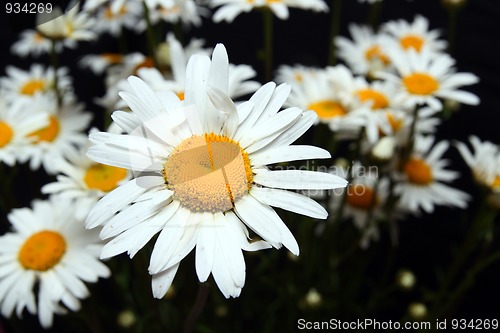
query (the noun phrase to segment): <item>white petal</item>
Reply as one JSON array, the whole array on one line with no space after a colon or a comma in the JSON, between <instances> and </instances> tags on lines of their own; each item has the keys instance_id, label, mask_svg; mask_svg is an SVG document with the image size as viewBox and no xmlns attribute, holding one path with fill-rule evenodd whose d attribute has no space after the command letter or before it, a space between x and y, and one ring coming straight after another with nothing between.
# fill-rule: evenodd
<instances>
[{"instance_id":1,"label":"white petal","mask_svg":"<svg viewBox=\"0 0 500 333\"><path fill-rule=\"evenodd\" d=\"M216 231L215 229L219 226L215 226L206 225L200 229L197 236L197 240L195 260L196 273L200 282L204 282L208 279L209 275L212 270L215 256L216 236ZM208 224L212 223L215 221L211 220Z\"/></svg>"},{"instance_id":2,"label":"white petal","mask_svg":"<svg viewBox=\"0 0 500 333\"><path fill-rule=\"evenodd\" d=\"M326 219L328 215L327 211L319 204L317 202L306 196L293 192L274 189L253 187L251 190L251 195L261 202L271 206L280 208L300 214L321 219Z\"/></svg>"},{"instance_id":3,"label":"white petal","mask_svg":"<svg viewBox=\"0 0 500 333\"><path fill-rule=\"evenodd\" d=\"M332 189L345 187L348 182L344 179L335 175L321 172L297 170L284 170L270 171L260 169L262 170L254 170L255 174L254 181L259 184L269 187L287 189Z\"/></svg>"},{"instance_id":4,"label":"white petal","mask_svg":"<svg viewBox=\"0 0 500 333\"><path fill-rule=\"evenodd\" d=\"M293 146L284 146L267 149L262 149L255 153L249 156L252 165L264 165L292 161L311 159L317 159L330 158L331 156L327 150L313 146L306 146L297 145Z\"/></svg>"},{"instance_id":5,"label":"white petal","mask_svg":"<svg viewBox=\"0 0 500 333\"><path fill-rule=\"evenodd\" d=\"M158 299L160 299L164 297L171 285L180 264L176 264L166 270L156 274L152 275L152 286L153 296Z\"/></svg>"}]
</instances>

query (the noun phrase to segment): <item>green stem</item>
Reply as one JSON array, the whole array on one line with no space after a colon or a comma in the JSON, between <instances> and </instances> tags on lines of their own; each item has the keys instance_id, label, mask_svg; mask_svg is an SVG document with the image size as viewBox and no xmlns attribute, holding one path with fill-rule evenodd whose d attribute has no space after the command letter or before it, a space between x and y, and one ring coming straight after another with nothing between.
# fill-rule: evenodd
<instances>
[{"instance_id":1,"label":"green stem","mask_svg":"<svg viewBox=\"0 0 500 333\"><path fill-rule=\"evenodd\" d=\"M272 80L272 72L273 66L272 68L273 58L273 12L267 8L263 10L264 41L264 78L265 82Z\"/></svg>"},{"instance_id":2,"label":"green stem","mask_svg":"<svg viewBox=\"0 0 500 333\"><path fill-rule=\"evenodd\" d=\"M458 21L458 15L459 9L455 7L453 8L448 8L448 53L452 53L454 49L455 44L457 27Z\"/></svg>"},{"instance_id":3,"label":"green stem","mask_svg":"<svg viewBox=\"0 0 500 333\"><path fill-rule=\"evenodd\" d=\"M201 283L199 287L198 292L195 303L188 316L185 323L184 329L184 333L189 333L193 332L194 326L195 328L196 321L204 309L209 292L209 287L207 283Z\"/></svg>"},{"instance_id":4,"label":"green stem","mask_svg":"<svg viewBox=\"0 0 500 333\"><path fill-rule=\"evenodd\" d=\"M380 18L382 10L382 7L383 1L377 1L379 2L372 3L368 14L367 20L367 24L369 25L375 30L377 29L380 22Z\"/></svg>"},{"instance_id":5,"label":"green stem","mask_svg":"<svg viewBox=\"0 0 500 333\"><path fill-rule=\"evenodd\" d=\"M332 0L331 6L330 11L331 9L331 22L329 40L328 64L330 66L335 65L337 60L337 50L335 44L335 39L339 34L340 30L341 16L342 0Z\"/></svg>"},{"instance_id":6,"label":"green stem","mask_svg":"<svg viewBox=\"0 0 500 333\"><path fill-rule=\"evenodd\" d=\"M146 4L143 0L144 15L146 23L146 32L148 48L149 55L150 55L153 61L154 66L158 69L158 63L156 57L156 45L155 38L152 25L150 18L149 11L149 9Z\"/></svg>"}]
</instances>

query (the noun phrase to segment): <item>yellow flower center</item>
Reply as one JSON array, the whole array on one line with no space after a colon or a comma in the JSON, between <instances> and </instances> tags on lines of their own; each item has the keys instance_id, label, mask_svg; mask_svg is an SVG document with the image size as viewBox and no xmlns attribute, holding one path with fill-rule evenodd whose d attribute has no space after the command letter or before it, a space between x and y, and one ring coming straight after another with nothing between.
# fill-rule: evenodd
<instances>
[{"instance_id":1,"label":"yellow flower center","mask_svg":"<svg viewBox=\"0 0 500 333\"><path fill-rule=\"evenodd\" d=\"M379 46L378 45L374 45L366 50L365 53L365 58L369 61L380 61L383 65L387 66L390 62L390 60L388 56L382 52Z\"/></svg>"},{"instance_id":2,"label":"yellow flower center","mask_svg":"<svg viewBox=\"0 0 500 333\"><path fill-rule=\"evenodd\" d=\"M102 59L103 59L109 63L112 64L118 64L122 63L123 59L123 55L116 53L104 53L100 55Z\"/></svg>"},{"instance_id":3,"label":"yellow flower center","mask_svg":"<svg viewBox=\"0 0 500 333\"><path fill-rule=\"evenodd\" d=\"M430 95L436 91L439 87L439 83L436 79L429 75L424 73L414 73L403 78L403 83L407 90L409 92L416 95Z\"/></svg>"},{"instance_id":4,"label":"yellow flower center","mask_svg":"<svg viewBox=\"0 0 500 333\"><path fill-rule=\"evenodd\" d=\"M45 39L45 37L41 34L37 32L35 32L33 36L33 40L37 43L42 43Z\"/></svg>"},{"instance_id":5,"label":"yellow flower center","mask_svg":"<svg viewBox=\"0 0 500 333\"><path fill-rule=\"evenodd\" d=\"M415 158L411 158L406 164L404 168L404 172L407 176L409 181L415 184L420 185L426 185L433 182L432 168L425 162L421 159Z\"/></svg>"},{"instance_id":6,"label":"yellow flower center","mask_svg":"<svg viewBox=\"0 0 500 333\"><path fill-rule=\"evenodd\" d=\"M126 169L110 166L96 163L90 166L86 171L84 178L85 183L89 189L95 189L100 190L105 192L109 192L116 188L119 182L124 179L127 175L127 171Z\"/></svg>"},{"instance_id":7,"label":"yellow flower center","mask_svg":"<svg viewBox=\"0 0 500 333\"><path fill-rule=\"evenodd\" d=\"M374 191L369 187L365 185L359 184L354 185L349 185L346 199L348 204L356 208L367 210L373 205L378 203L378 199L375 195Z\"/></svg>"},{"instance_id":8,"label":"yellow flower center","mask_svg":"<svg viewBox=\"0 0 500 333\"><path fill-rule=\"evenodd\" d=\"M372 110L387 108L389 104L389 101L385 95L375 90L371 89L361 89L356 92L358 97L359 98L361 102L366 102L371 101L372 103L372 107L371 105Z\"/></svg>"},{"instance_id":9,"label":"yellow flower center","mask_svg":"<svg viewBox=\"0 0 500 333\"><path fill-rule=\"evenodd\" d=\"M122 5L117 13L113 13L112 9L111 11L111 6L107 6L105 9L104 15L106 19L110 20L116 17L118 17L126 14L127 12L127 7Z\"/></svg>"},{"instance_id":10,"label":"yellow flower center","mask_svg":"<svg viewBox=\"0 0 500 333\"><path fill-rule=\"evenodd\" d=\"M21 265L26 269L41 271L45 271L55 266L62 258L66 250L66 242L62 235L53 231L45 230L34 234L28 238L21 248L18 255L18 259Z\"/></svg>"},{"instance_id":11,"label":"yellow flower center","mask_svg":"<svg viewBox=\"0 0 500 333\"><path fill-rule=\"evenodd\" d=\"M400 42L404 49L406 49L412 48L416 50L414 51L420 52L420 51L424 44L424 40L419 36L415 35L408 35L402 38L401 37Z\"/></svg>"},{"instance_id":12,"label":"yellow flower center","mask_svg":"<svg viewBox=\"0 0 500 333\"><path fill-rule=\"evenodd\" d=\"M184 100L185 96L183 91L179 92L176 93L176 94L181 101Z\"/></svg>"},{"instance_id":13,"label":"yellow flower center","mask_svg":"<svg viewBox=\"0 0 500 333\"><path fill-rule=\"evenodd\" d=\"M52 142L56 138L59 133L60 129L60 124L58 119L52 115L50 115L49 120L49 125L41 129L29 134L28 137L35 137L35 141L38 142L44 141L48 142Z\"/></svg>"},{"instance_id":14,"label":"yellow flower center","mask_svg":"<svg viewBox=\"0 0 500 333\"><path fill-rule=\"evenodd\" d=\"M159 6L159 10L162 14L167 15L176 14L180 12L180 7L176 5L175 5L171 7L166 8L168 7Z\"/></svg>"},{"instance_id":15,"label":"yellow flower center","mask_svg":"<svg viewBox=\"0 0 500 333\"><path fill-rule=\"evenodd\" d=\"M318 101L320 102L313 103L308 106L308 109L312 110L316 112L319 118L323 119L327 119L344 116L347 113L344 107L339 103L335 101L331 100Z\"/></svg>"},{"instance_id":16,"label":"yellow flower center","mask_svg":"<svg viewBox=\"0 0 500 333\"><path fill-rule=\"evenodd\" d=\"M0 121L0 148L2 148L8 144L11 141L14 134L12 129L6 122Z\"/></svg>"},{"instance_id":17,"label":"yellow flower center","mask_svg":"<svg viewBox=\"0 0 500 333\"><path fill-rule=\"evenodd\" d=\"M211 133L202 135L195 135L183 141L176 147L164 166L163 172L168 188L174 192L174 199L179 200L182 205L194 212L222 212L232 209L236 201L248 193L253 180L253 173L251 169L248 154L241 148L239 144L228 137Z\"/></svg>"},{"instance_id":18,"label":"yellow flower center","mask_svg":"<svg viewBox=\"0 0 500 333\"><path fill-rule=\"evenodd\" d=\"M21 94L26 95L33 95L38 92L43 90L45 87L45 81L37 79L35 79L27 82L22 86L20 90Z\"/></svg>"},{"instance_id":19,"label":"yellow flower center","mask_svg":"<svg viewBox=\"0 0 500 333\"><path fill-rule=\"evenodd\" d=\"M146 57L143 61L136 66L133 72L135 76L136 74L137 76L137 71L141 68L151 68L155 67L154 65L153 58L151 57Z\"/></svg>"}]
</instances>

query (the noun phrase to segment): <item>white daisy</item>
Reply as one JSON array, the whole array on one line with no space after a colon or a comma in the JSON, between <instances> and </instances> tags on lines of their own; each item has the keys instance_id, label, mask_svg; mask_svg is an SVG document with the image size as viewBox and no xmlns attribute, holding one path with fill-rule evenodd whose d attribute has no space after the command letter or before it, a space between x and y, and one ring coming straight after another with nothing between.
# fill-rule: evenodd
<instances>
[{"instance_id":1,"label":"white daisy","mask_svg":"<svg viewBox=\"0 0 500 333\"><path fill-rule=\"evenodd\" d=\"M42 112L38 112L29 108L30 105L25 101L17 101L13 103L8 103L4 98L0 97L0 161L10 166L14 165L19 156L22 152L32 141L27 135L44 127L48 124L48 115Z\"/></svg>"},{"instance_id":2,"label":"white daisy","mask_svg":"<svg viewBox=\"0 0 500 333\"><path fill-rule=\"evenodd\" d=\"M73 200L75 200L75 216L80 219L85 219L90 210L100 198L126 182L130 179L130 174L128 170L94 162L87 157L85 153L89 145L85 145L78 151L71 150L67 152L66 159L53 160L54 168L58 173L56 182L51 183L44 185L41 189L42 194L50 194Z\"/></svg>"},{"instance_id":3,"label":"white daisy","mask_svg":"<svg viewBox=\"0 0 500 333\"><path fill-rule=\"evenodd\" d=\"M317 68L304 66L299 64L296 64L292 66L286 65L281 65L277 68L275 81L278 83L286 83L291 85L293 90L297 86L301 86L304 76L311 76L315 74L313 73L319 70Z\"/></svg>"},{"instance_id":4,"label":"white daisy","mask_svg":"<svg viewBox=\"0 0 500 333\"><path fill-rule=\"evenodd\" d=\"M209 13L207 9L198 5L194 0L146 0L146 3L150 9L150 15L152 23L156 23L159 21L163 21L171 23L175 23L179 22L188 25L201 26L201 16L207 16Z\"/></svg>"},{"instance_id":5,"label":"white daisy","mask_svg":"<svg viewBox=\"0 0 500 333\"><path fill-rule=\"evenodd\" d=\"M64 46L74 48L77 41L89 41L94 39L98 36L91 30L94 24L94 20L87 13L79 11L79 5L77 5L64 13L56 6L51 13L44 12L37 15L37 31L47 38L57 42L62 42Z\"/></svg>"},{"instance_id":6,"label":"white daisy","mask_svg":"<svg viewBox=\"0 0 500 333\"><path fill-rule=\"evenodd\" d=\"M351 23L348 27L352 40L339 36L333 41L338 49L338 55L340 59L344 61L355 74L373 76L376 71L383 70L389 70L391 67L391 61L381 41L381 36L374 33L370 27Z\"/></svg>"},{"instance_id":7,"label":"white daisy","mask_svg":"<svg viewBox=\"0 0 500 333\"><path fill-rule=\"evenodd\" d=\"M471 169L475 179L478 183L488 188L494 192L500 192L500 150L498 146L488 141L482 141L476 136L471 136L469 140L472 146L473 152L469 151L464 143L456 142L456 146L467 164Z\"/></svg>"},{"instance_id":8,"label":"white daisy","mask_svg":"<svg viewBox=\"0 0 500 333\"><path fill-rule=\"evenodd\" d=\"M390 46L394 46L403 51L409 51L410 49L418 53L419 52L426 48L433 53L441 53L447 46L447 42L439 39L441 33L437 30L429 30L429 21L424 17L420 15L416 15L413 22L411 24L403 19L387 22L381 26L381 31L389 34L389 35L395 39L386 39Z\"/></svg>"},{"instance_id":9,"label":"white daisy","mask_svg":"<svg viewBox=\"0 0 500 333\"><path fill-rule=\"evenodd\" d=\"M460 177L458 172L444 169L450 162L441 158L450 145L447 141L442 141L432 146L434 142L434 137L430 136L424 137L418 135L415 139L415 144L414 151L402 169L402 173L397 176L402 180L395 187L395 193L400 196L398 204L401 210L418 214L421 209L428 213L432 213L435 205L440 205L453 206L461 208L466 208L469 195L461 191L444 184Z\"/></svg>"},{"instance_id":10,"label":"white daisy","mask_svg":"<svg viewBox=\"0 0 500 333\"><path fill-rule=\"evenodd\" d=\"M93 72L98 75L103 73L107 69L112 66L117 65L123 63L124 59L124 55L117 53L103 53L101 54L90 54L85 56L79 61L79 65L83 68L89 68Z\"/></svg>"},{"instance_id":11,"label":"white daisy","mask_svg":"<svg viewBox=\"0 0 500 333\"><path fill-rule=\"evenodd\" d=\"M12 44L11 49L12 53L21 57L26 57L29 55L36 57L38 57L44 54L48 54L51 50L51 41L43 36L38 32L34 30L24 30L20 35L17 41ZM60 52L62 46L58 43L56 51Z\"/></svg>"},{"instance_id":12,"label":"white daisy","mask_svg":"<svg viewBox=\"0 0 500 333\"><path fill-rule=\"evenodd\" d=\"M343 210L345 218L351 218L354 224L362 233L360 244L362 248L367 248L372 240L378 240L379 235L379 231L376 225L376 220L384 216L383 207L387 198L389 186L389 182L387 178L378 179L379 176L376 168L365 167L355 162L352 167L353 179L345 190L341 192L334 191L334 195L329 203L333 211L338 211L341 203L342 203L341 196L346 196L344 210ZM349 170L345 169L339 174L347 176Z\"/></svg>"},{"instance_id":13,"label":"white daisy","mask_svg":"<svg viewBox=\"0 0 500 333\"><path fill-rule=\"evenodd\" d=\"M224 21L231 23L240 13L249 12L257 8L266 7L270 9L279 19L286 20L289 16L289 8L298 8L306 10L312 10L318 12L328 12L328 7L323 0L211 0L210 5L213 7L220 7L214 14L213 18L214 22L219 22Z\"/></svg>"},{"instance_id":14,"label":"white daisy","mask_svg":"<svg viewBox=\"0 0 500 333\"><path fill-rule=\"evenodd\" d=\"M52 326L54 314L65 314L67 310L76 311L80 310L80 300L90 296L85 282L97 282L98 278L110 276L110 270L97 259L102 246L96 232L85 230L82 221L75 219L70 201L50 199L46 201L35 200L30 208L14 209L7 217L14 229L0 237L1 246L0 251L0 306L3 316L10 317L14 310L19 318L25 309L32 314L38 314L38 318L44 329Z\"/></svg>"},{"instance_id":15,"label":"white daisy","mask_svg":"<svg viewBox=\"0 0 500 333\"><path fill-rule=\"evenodd\" d=\"M377 75L381 78L386 79L398 85L399 93L395 99L400 102L408 108L412 108L422 104L426 104L433 109L440 111L442 108L442 102L438 99L441 98L456 101L464 104L475 105L479 104L479 98L475 95L469 92L458 90L461 86L478 83L478 77L471 73L456 73L454 66L455 62L451 57L446 54L434 55L426 47L419 54L411 50L405 53L396 51L391 52L391 58L399 76L393 74L388 72L378 72Z\"/></svg>"},{"instance_id":16,"label":"white daisy","mask_svg":"<svg viewBox=\"0 0 500 333\"><path fill-rule=\"evenodd\" d=\"M86 136L83 132L88 126L93 116L89 113L83 111L83 105L77 103L70 99L64 99L59 111L56 99L53 95L41 96L41 94L35 103L33 108L30 104L30 108L49 114L49 125L39 130L28 134L28 138L32 138L33 142L23 151L19 161L24 162L30 159L30 168L35 171L42 165L49 174L54 174L54 160L64 157L77 147L82 145L87 141Z\"/></svg>"},{"instance_id":17,"label":"white daisy","mask_svg":"<svg viewBox=\"0 0 500 333\"><path fill-rule=\"evenodd\" d=\"M112 9L113 4L109 4L98 9L97 13L95 15L96 19L92 29L98 33L108 33L115 37L119 37L123 28L126 28L138 32L142 32L141 24L140 23L143 17L143 8L141 3L135 0L128 0L123 2L117 10Z\"/></svg>"},{"instance_id":18,"label":"white daisy","mask_svg":"<svg viewBox=\"0 0 500 333\"><path fill-rule=\"evenodd\" d=\"M354 95L346 93L345 88L353 79L352 74L343 64L323 70L319 69L315 71L304 72L300 84L295 85L287 101L287 105L292 106L297 106L304 109L312 110L317 114L318 118L317 122L327 123L331 130L339 134L339 138L345 139L356 137L360 129L367 124L367 118L365 114L369 108L354 102Z\"/></svg>"},{"instance_id":19,"label":"white daisy","mask_svg":"<svg viewBox=\"0 0 500 333\"><path fill-rule=\"evenodd\" d=\"M295 254L299 252L298 245L291 232L270 205L317 218L326 218L327 212L316 202L304 196L279 189L330 189L346 186L346 181L336 176L317 172L294 170L270 171L265 164L313 158L327 158L331 155L325 150L311 146L289 146L312 125L316 117L312 111L305 112L297 108L291 108L278 112L288 95L290 89L284 85L277 87L271 82L262 87L246 102L236 106L227 95L229 65L226 51L223 45L217 45L211 60L206 55L191 56L186 72L185 100L181 102L174 92L156 93L137 77L129 77L130 91L119 94L132 109L131 113L116 111L112 118L129 134L120 136L106 133L91 134L90 138L96 145L89 149L88 156L97 162L145 173L108 194L90 212L86 224L89 229L104 224L101 234L102 239L114 238L105 245L101 258L111 257L126 251L133 257L156 233L160 232L151 256L149 271L153 276L152 286L154 297L162 298L169 288L182 259L196 247L196 271L201 282L206 281L211 273L225 297L238 297L245 282L245 265L242 250L257 250L273 246L279 249L283 244ZM247 226L265 240L248 244Z\"/></svg>"},{"instance_id":20,"label":"white daisy","mask_svg":"<svg viewBox=\"0 0 500 333\"><path fill-rule=\"evenodd\" d=\"M37 94L51 94L54 90L54 72L53 68L44 66L40 64L33 64L28 72L13 66L8 66L6 69L7 76L0 78L0 82L1 86L0 90L7 100L12 101L19 99L30 100ZM57 70L58 89L65 94L69 94L72 93L72 82L71 78L68 74L68 68L62 67Z\"/></svg>"}]
</instances>

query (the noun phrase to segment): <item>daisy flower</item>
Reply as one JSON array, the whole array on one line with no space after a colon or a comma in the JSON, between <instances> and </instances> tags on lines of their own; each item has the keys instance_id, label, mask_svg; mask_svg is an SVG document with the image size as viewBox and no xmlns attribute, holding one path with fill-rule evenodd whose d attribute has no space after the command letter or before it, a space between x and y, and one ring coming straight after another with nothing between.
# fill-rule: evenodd
<instances>
[{"instance_id":1,"label":"daisy flower","mask_svg":"<svg viewBox=\"0 0 500 333\"><path fill-rule=\"evenodd\" d=\"M340 59L344 61L355 74L373 76L376 71L380 70L389 69L391 65L390 59L386 51L381 42L381 36L374 33L370 27L351 23L348 27L352 40L341 36L336 37L334 42L338 50L338 55Z\"/></svg>"},{"instance_id":2,"label":"daisy flower","mask_svg":"<svg viewBox=\"0 0 500 333\"><path fill-rule=\"evenodd\" d=\"M44 54L48 54L51 50L51 41L43 36L38 32L34 30L24 30L20 35L18 40L12 44L11 49L12 53L21 57L26 57L30 55L37 57ZM56 51L59 52L61 51L61 45L57 45Z\"/></svg>"},{"instance_id":3,"label":"daisy flower","mask_svg":"<svg viewBox=\"0 0 500 333\"><path fill-rule=\"evenodd\" d=\"M50 199L46 201L35 200L30 208L14 209L7 217L14 229L0 237L1 246L0 253L0 306L3 316L10 317L15 309L17 317L21 317L24 309L33 314L38 314L38 318L44 329L52 326L54 314L65 314L67 310L76 311L80 309L80 300L90 296L85 282L97 282L98 278L109 277L110 271L98 258L101 245L96 232L85 230L82 221L75 219L70 201Z\"/></svg>"},{"instance_id":4,"label":"daisy flower","mask_svg":"<svg viewBox=\"0 0 500 333\"><path fill-rule=\"evenodd\" d=\"M141 22L143 15L143 8L140 2L133 0L123 1L123 2L117 10L112 9L113 4L109 4L98 9L97 13L93 15L97 18L93 26L93 30L98 33L108 33L115 37L119 37L124 27L137 32L141 32L142 30L139 23Z\"/></svg>"},{"instance_id":5,"label":"daisy flower","mask_svg":"<svg viewBox=\"0 0 500 333\"><path fill-rule=\"evenodd\" d=\"M76 41L89 41L94 39L98 36L91 30L95 23L94 21L87 13L79 11L79 5L76 5L68 11L64 13L57 7L50 13L39 13L37 16L37 31L45 37L56 42L62 42L64 46L72 48L76 47Z\"/></svg>"},{"instance_id":6,"label":"daisy flower","mask_svg":"<svg viewBox=\"0 0 500 333\"><path fill-rule=\"evenodd\" d=\"M98 163L96 163L88 158L85 153L90 143L82 147L79 151L73 150L68 151L65 159L53 160L54 168L58 173L57 181L44 185L41 189L41 193L67 198L75 201L75 216L80 219L85 219L91 208L105 195L126 182L130 179L130 174L128 170Z\"/></svg>"},{"instance_id":7,"label":"daisy flower","mask_svg":"<svg viewBox=\"0 0 500 333\"><path fill-rule=\"evenodd\" d=\"M35 171L42 165L48 174L55 174L54 161L65 156L71 151L84 144L87 140L86 136L83 132L88 126L93 116L89 113L83 111L83 105L79 104L68 98L64 99L59 111L56 99L52 94L47 96L40 96L37 101L33 104L37 107L31 108L48 114L49 118L48 125L41 129L28 134L28 138L30 138L34 141L24 150L20 159L23 163L30 159L30 168Z\"/></svg>"},{"instance_id":8,"label":"daisy flower","mask_svg":"<svg viewBox=\"0 0 500 333\"><path fill-rule=\"evenodd\" d=\"M400 20L387 22L381 26L381 31L389 34L392 38L385 41L401 50L406 51L412 50L418 53L422 51L425 48L429 49L432 53L441 53L447 46L447 42L443 40L439 40L440 34L439 30L429 30L429 21L424 17L420 15L416 15L413 22L411 23L401 19Z\"/></svg>"},{"instance_id":9,"label":"daisy flower","mask_svg":"<svg viewBox=\"0 0 500 333\"><path fill-rule=\"evenodd\" d=\"M293 90L297 86L301 85L305 76L312 76L318 69L313 67L309 67L298 64L292 66L286 65L280 65L277 70L276 75L275 81L278 83L286 83L291 85Z\"/></svg>"},{"instance_id":10,"label":"daisy flower","mask_svg":"<svg viewBox=\"0 0 500 333\"><path fill-rule=\"evenodd\" d=\"M488 141L482 141L476 136L471 136L469 140L472 146L473 152L468 149L465 144L460 142L456 143L456 146L467 164L471 169L475 179L478 183L488 188L494 192L500 192L500 151L498 146Z\"/></svg>"},{"instance_id":11,"label":"daisy flower","mask_svg":"<svg viewBox=\"0 0 500 333\"><path fill-rule=\"evenodd\" d=\"M1 90L7 100L12 101L19 99L30 100L37 94L51 94L54 90L54 72L53 68L44 66L40 64L33 64L28 72L13 66L8 66L6 69L7 76L0 78ZM72 81L68 73L68 68L62 67L57 70L58 82L57 82L59 90L65 93L72 93Z\"/></svg>"},{"instance_id":12,"label":"daisy flower","mask_svg":"<svg viewBox=\"0 0 500 333\"><path fill-rule=\"evenodd\" d=\"M321 122L327 124L331 130L340 134L339 138L345 139L356 137L360 129L367 124L367 120L366 113L369 109L359 104L355 104L354 95L346 93L345 88L353 79L352 74L343 64L323 70L312 71L303 75L300 85L295 85L286 103L290 106L297 106L301 108L314 111L318 117L317 123Z\"/></svg>"},{"instance_id":13,"label":"daisy flower","mask_svg":"<svg viewBox=\"0 0 500 333\"><path fill-rule=\"evenodd\" d=\"M346 195L344 210L344 216L351 219L356 227L363 233L360 242L361 248L367 248L372 240L378 240L379 236L379 231L374 221L382 217L384 213L383 208L388 195L389 183L387 178L378 179L379 176L376 167L370 167L366 168L357 162L352 165L352 170L354 177L346 189L347 193L334 191L334 195L329 203L332 210L337 211L342 201L341 196ZM337 170L337 174L343 177L347 177L349 170L344 168L342 171Z\"/></svg>"},{"instance_id":14,"label":"daisy flower","mask_svg":"<svg viewBox=\"0 0 500 333\"><path fill-rule=\"evenodd\" d=\"M0 97L0 161L10 166L14 165L20 154L32 141L27 135L48 125L48 114L34 110L30 110L26 101L19 101L12 103L8 103L4 98Z\"/></svg>"},{"instance_id":15,"label":"daisy flower","mask_svg":"<svg viewBox=\"0 0 500 333\"><path fill-rule=\"evenodd\" d=\"M453 206L461 208L466 208L469 195L459 190L453 188L445 184L458 178L460 173L445 169L449 162L441 157L450 145L447 141L442 141L432 146L434 142L434 137L430 136L425 137L421 136L416 136L414 151L403 167L402 173L397 177L402 181L395 186L395 193L400 195L399 206L401 210L418 214L420 209L428 213L432 213L435 205L440 205Z\"/></svg>"},{"instance_id":16,"label":"daisy flower","mask_svg":"<svg viewBox=\"0 0 500 333\"><path fill-rule=\"evenodd\" d=\"M124 59L124 55L117 53L103 53L101 54L92 54L84 56L79 62L79 65L83 68L88 68L95 74L99 75L103 73L107 69L112 66L117 65L123 63Z\"/></svg>"},{"instance_id":17,"label":"daisy flower","mask_svg":"<svg viewBox=\"0 0 500 333\"><path fill-rule=\"evenodd\" d=\"M312 10L318 12L328 12L328 7L323 0L211 0L210 5L213 7L220 7L215 13L213 17L214 22L219 22L224 21L231 23L239 14L253 10L257 8L266 7L270 9L279 19L286 20L289 16L289 8L293 7L308 10Z\"/></svg>"},{"instance_id":18,"label":"daisy flower","mask_svg":"<svg viewBox=\"0 0 500 333\"><path fill-rule=\"evenodd\" d=\"M433 55L428 49L424 49L419 54L411 50L404 53L395 51L391 53L391 58L397 71L398 75L387 72L378 72L376 76L385 79L398 85L399 92L395 99L409 109L419 105L426 104L431 108L438 111L442 110L442 103L439 98L455 101L465 104L474 105L479 104L479 98L475 95L469 92L458 90L461 86L478 83L478 77L471 73L457 73L454 68L455 62L451 57L445 54Z\"/></svg>"},{"instance_id":19,"label":"daisy flower","mask_svg":"<svg viewBox=\"0 0 500 333\"><path fill-rule=\"evenodd\" d=\"M126 251L133 257L155 234L159 232L150 260L149 272L153 277L152 282L153 296L161 299L169 288L182 259L196 247L195 263L198 280L206 282L211 272L224 297L238 297L245 282L245 265L242 250L253 251L272 247L279 248L283 245L295 254L299 253L298 245L293 235L271 206L278 207L316 218L327 218L327 211L311 199L285 189L329 189L345 187L346 181L336 176L318 172L295 170L270 171L265 165L286 161L331 157L327 151L313 146L290 146L316 121L314 112L291 108L278 112L291 89L285 85L277 86L272 82L263 86L247 101L236 106L228 96L228 58L224 46L220 44L215 47L211 60L206 55L194 55L189 61L186 72L185 98L182 102L174 92L156 93L137 77L129 77L130 90L119 95L130 105L131 113L115 111L112 119L129 134L119 135L104 133L91 134L89 139L96 144L88 150L88 156L96 162L134 170L138 176L105 196L90 212L86 222L88 228L104 225L100 235L104 239L111 239L102 250L101 257L108 258ZM247 226L265 241L249 243Z\"/></svg>"},{"instance_id":20,"label":"daisy flower","mask_svg":"<svg viewBox=\"0 0 500 333\"><path fill-rule=\"evenodd\" d=\"M197 5L194 0L146 0L146 3L150 9L150 13L151 21L154 23L161 21L172 23L180 22L187 25L201 26L201 16L206 16L210 13L207 9Z\"/></svg>"}]
</instances>

